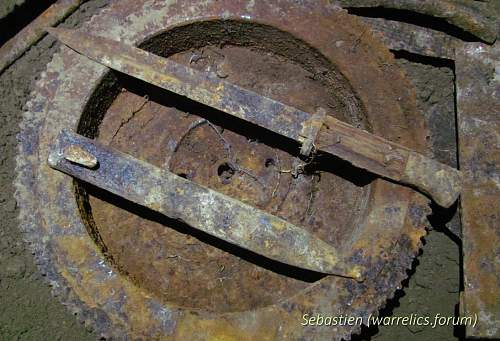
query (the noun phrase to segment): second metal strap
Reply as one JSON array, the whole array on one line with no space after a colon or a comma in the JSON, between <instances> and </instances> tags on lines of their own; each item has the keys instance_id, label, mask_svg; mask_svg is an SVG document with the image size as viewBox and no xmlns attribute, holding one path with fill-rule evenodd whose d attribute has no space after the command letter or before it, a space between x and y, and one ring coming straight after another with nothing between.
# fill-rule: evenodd
<instances>
[{"instance_id":1,"label":"second metal strap","mask_svg":"<svg viewBox=\"0 0 500 341\"><path fill-rule=\"evenodd\" d=\"M211 235L279 262L318 272L343 276L360 280L362 270L358 265L347 264L338 250L303 229L277 217L215 191L106 146L102 145L95 141L67 131L62 131L51 149L48 162L51 167L131 201L161 213L169 217L186 223Z\"/></svg>"}]
</instances>

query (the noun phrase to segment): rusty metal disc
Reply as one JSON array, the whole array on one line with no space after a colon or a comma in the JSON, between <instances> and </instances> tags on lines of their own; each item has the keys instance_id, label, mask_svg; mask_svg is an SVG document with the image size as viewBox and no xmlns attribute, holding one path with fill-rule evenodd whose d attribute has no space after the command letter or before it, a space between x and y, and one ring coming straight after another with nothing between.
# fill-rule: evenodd
<instances>
[{"instance_id":1,"label":"rusty metal disc","mask_svg":"<svg viewBox=\"0 0 500 341\"><path fill-rule=\"evenodd\" d=\"M428 204L421 195L405 187L376 178L339 160L331 159L310 163L301 174L291 174L299 152L262 130L218 114L211 109L104 68L63 46L38 82L22 124L18 162L17 200L20 206L22 225L39 261L61 299L105 337L146 337L256 339L308 338L342 339L360 330L359 324L318 328L301 326L303 314L358 316L364 319L378 311L399 286L420 246ZM325 3L277 1L252 3L230 0L201 2L121 1L113 4L81 29L132 44L197 69L212 73L231 82L311 113L319 106L337 118L424 153L426 130L416 108L414 91L388 52L361 22L340 9ZM51 170L46 164L48 145L62 128L70 129L297 224L341 250L347 258L370 269L362 284L346 278L318 274L280 265L234 247L163 216Z\"/></svg>"}]
</instances>

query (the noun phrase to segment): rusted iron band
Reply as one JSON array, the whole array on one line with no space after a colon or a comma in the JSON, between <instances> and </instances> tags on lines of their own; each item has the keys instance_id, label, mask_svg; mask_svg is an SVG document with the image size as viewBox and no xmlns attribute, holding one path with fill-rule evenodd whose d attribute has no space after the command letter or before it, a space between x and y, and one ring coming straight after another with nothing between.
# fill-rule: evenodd
<instances>
[{"instance_id":1,"label":"rusted iron band","mask_svg":"<svg viewBox=\"0 0 500 341\"><path fill-rule=\"evenodd\" d=\"M169 172L137 159L87 138L67 131L62 131L52 147L48 161L51 167L131 201L190 225L211 235L277 261L313 271L353 278L361 280L361 270L359 266L346 264L338 251L332 246L315 237L307 231L284 220ZM81 158L68 158L68 149L79 150L78 155L85 155L84 162L80 162ZM89 168L87 163L88 155L92 155L99 164L93 168Z\"/></svg>"},{"instance_id":2,"label":"rusted iron band","mask_svg":"<svg viewBox=\"0 0 500 341\"><path fill-rule=\"evenodd\" d=\"M442 32L411 24L397 21L387 20L380 18L361 17L362 20L369 25L373 30L379 34L384 44L393 50L402 50L417 54L433 57L451 59L455 59L455 49L463 43L461 41Z\"/></svg>"},{"instance_id":3,"label":"rusted iron band","mask_svg":"<svg viewBox=\"0 0 500 341\"><path fill-rule=\"evenodd\" d=\"M72 49L101 64L136 78L189 98L299 142L303 139L303 129L309 124L310 114L220 79L216 75L203 73L137 48L112 40L58 28L48 31ZM457 170L411 151L405 147L351 126L330 116L325 116L325 124L329 129L319 130L319 139L323 146L317 149L340 157L356 166L382 176L417 188L429 195L441 206L449 208L456 200L460 192L460 175ZM408 158L411 153L424 161L426 166L409 168ZM435 169L440 171L440 176L436 182L433 177ZM429 171L433 173L420 174L421 171Z\"/></svg>"},{"instance_id":4,"label":"rusted iron band","mask_svg":"<svg viewBox=\"0 0 500 341\"><path fill-rule=\"evenodd\" d=\"M337 0L336 2L345 7L380 7L411 11L444 19L449 23L458 27L478 37L488 43L492 43L496 40L498 31L497 24L497 20L495 14L488 16L486 10L479 7L486 5L473 1L462 3L457 1L447 0L441 0L437 1L433 0Z\"/></svg>"},{"instance_id":5,"label":"rusted iron band","mask_svg":"<svg viewBox=\"0 0 500 341\"><path fill-rule=\"evenodd\" d=\"M500 47L498 43L491 47L481 44L464 44L463 49L457 51L456 71L459 162L464 178L463 194L461 200L461 217L463 233L463 244L464 290L461 303L461 311L465 317L471 316L477 319L477 323L466 327L466 337L500 339L500 299L499 294L500 280L499 235L500 208L498 201L500 194L500 176L499 172L500 156L499 148L500 120Z\"/></svg>"},{"instance_id":6,"label":"rusted iron band","mask_svg":"<svg viewBox=\"0 0 500 341\"><path fill-rule=\"evenodd\" d=\"M53 26L60 22L77 9L85 0L60 0L53 4L32 22L21 30L21 31L8 41L4 45L0 47L0 74L34 44L40 40L46 33L46 28Z\"/></svg>"}]
</instances>

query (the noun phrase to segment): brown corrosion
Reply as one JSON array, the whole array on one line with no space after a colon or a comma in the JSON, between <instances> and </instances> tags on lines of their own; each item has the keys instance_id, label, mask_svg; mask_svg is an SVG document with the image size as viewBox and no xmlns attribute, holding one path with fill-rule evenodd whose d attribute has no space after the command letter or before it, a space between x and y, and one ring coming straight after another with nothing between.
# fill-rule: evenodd
<instances>
[{"instance_id":1,"label":"brown corrosion","mask_svg":"<svg viewBox=\"0 0 500 341\"><path fill-rule=\"evenodd\" d=\"M284 264L318 272L361 280L361 268L352 264L347 264L338 250L301 228L275 216L179 176L169 171L154 166L119 151L77 134L63 130L56 139L47 160L50 166L86 183L162 214L176 221L190 226L219 239L221 243L226 242Z\"/></svg>"},{"instance_id":2,"label":"brown corrosion","mask_svg":"<svg viewBox=\"0 0 500 341\"><path fill-rule=\"evenodd\" d=\"M500 299L499 295L500 279L500 235L499 231L500 211L498 200L500 193L499 173L500 155L498 147L498 140L500 132L500 81L498 77L500 54L500 45L489 47L482 44L466 44L457 54L457 100L460 166L464 175L464 190L461 198L463 238L464 270L464 286L462 314L477 319L477 325L465 328L468 337L495 338L500 337Z\"/></svg>"},{"instance_id":3,"label":"brown corrosion","mask_svg":"<svg viewBox=\"0 0 500 341\"><path fill-rule=\"evenodd\" d=\"M54 58L37 84L23 121L17 170L19 175L16 187L23 228L40 264L55 290L71 310L93 325L100 335L113 338L172 339L343 339L358 331L359 327L316 328L299 325L303 313L343 314L364 317L376 313L399 286L420 246L427 206L425 198L410 189L355 172L343 162L304 164L296 157L299 149L254 131L238 121L216 120L202 123L207 109L107 70L64 47ZM359 20L324 2L174 1L116 1L82 30L132 44L202 70L214 70L220 77L310 113L316 106L331 107L334 117L422 153L426 151L424 122L416 110L415 94L386 48L376 41ZM127 203L108 196L89 186L75 185L65 176L46 166L49 145L63 128L75 130L156 165L303 226L322 240L342 249L352 262L368 268L364 283L333 276L322 277L279 269L213 242ZM49 209L40 203L52 203Z\"/></svg>"},{"instance_id":4,"label":"brown corrosion","mask_svg":"<svg viewBox=\"0 0 500 341\"><path fill-rule=\"evenodd\" d=\"M54 26L68 16L78 8L83 1L84 0L59 0L53 4L38 17L24 28L12 38L0 47L0 73L1 73L35 43L41 39L46 33L46 28L49 27Z\"/></svg>"},{"instance_id":5,"label":"brown corrosion","mask_svg":"<svg viewBox=\"0 0 500 341\"><path fill-rule=\"evenodd\" d=\"M346 7L380 7L404 10L407 10L444 19L448 22L459 27L465 31L471 33L486 42L490 43L494 43L498 35L497 19L495 12L495 5L484 4L478 1L458 0L441 0L437 1L433 0L338 0L337 2Z\"/></svg>"},{"instance_id":6,"label":"brown corrosion","mask_svg":"<svg viewBox=\"0 0 500 341\"><path fill-rule=\"evenodd\" d=\"M406 183L417 188L434 199L440 206L449 207L456 201L461 188L459 171L424 156L403 146L331 117L327 117L325 109L321 109L322 115L317 112L310 120L308 113L226 81L216 72L203 73L137 48L116 41L95 36L82 34L66 29L50 29L49 32L69 47L89 58L99 63L138 79L211 107L296 141L302 142L301 154L309 156L314 142L317 146L315 152L329 153L363 169L398 182Z\"/></svg>"},{"instance_id":7,"label":"brown corrosion","mask_svg":"<svg viewBox=\"0 0 500 341\"><path fill-rule=\"evenodd\" d=\"M273 147L273 141L263 132L247 126L237 129L236 123L224 130L210 121L210 111L200 106L193 106L189 113L204 115L208 120L168 107L177 103L159 99L165 94L150 94L150 99L125 126L120 123L127 121L132 109L141 107L145 100L129 90L121 93L104 118L100 131L99 139L123 151L162 167L167 167L174 173L281 217L312 232L321 231L320 237L329 242L343 235L354 218L351 209L361 209L360 196L365 190L333 174L311 172L294 178L290 171L294 166L298 149L287 152ZM103 211L98 206L93 209L93 215L109 251L125 243L135 243L135 248L120 246L120 254L126 253L126 263L136 260L124 270L131 274L138 271L129 267L135 263L143 271L153 265L155 269L139 277L137 281L175 302L182 300L183 305L210 308L218 311L228 309L248 309L268 304L270 298L287 296L320 275L306 274L295 279L285 277L289 272L284 269L281 275L273 273L272 269L281 270L272 264L250 262L251 258L238 259L230 254L203 243L189 236L183 236L182 229L166 230L138 217L124 225L120 211L114 214ZM313 93L325 99L323 103L326 107L329 96L328 90L310 78L311 74L283 59L238 47L229 46L222 49L210 47L189 51L172 57L176 60L201 70L213 68L223 60L228 78L237 83L252 84L254 89L267 91L283 100L313 108L318 102L311 99ZM137 245L138 241L109 236L123 232L125 227L137 236L139 226L148 226L140 239L156 246L145 253L150 247ZM163 277L155 278L154 273L168 273L168 287ZM194 56L203 52L205 58L190 64ZM340 249L345 242L341 239L334 244ZM158 255L166 252L168 256L158 259ZM331 188L335 188L335 195L328 194ZM143 139L143 136L155 136L155 139ZM207 300L211 301L210 306L205 306ZM148 230L155 234L148 237ZM302 91L309 86L310 92ZM149 259L149 252L155 259Z\"/></svg>"}]
</instances>

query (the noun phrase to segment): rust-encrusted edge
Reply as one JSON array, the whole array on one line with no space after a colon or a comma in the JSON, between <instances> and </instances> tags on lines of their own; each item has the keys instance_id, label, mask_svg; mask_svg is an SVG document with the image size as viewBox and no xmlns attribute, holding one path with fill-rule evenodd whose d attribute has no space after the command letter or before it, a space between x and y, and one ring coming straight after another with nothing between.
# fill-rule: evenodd
<instances>
[{"instance_id":1,"label":"rust-encrusted edge","mask_svg":"<svg viewBox=\"0 0 500 341\"><path fill-rule=\"evenodd\" d=\"M421 55L439 58L450 59L455 59L455 50L462 45L462 41L445 33L431 29L407 23L379 18L359 17L365 22L378 34L380 38L390 49L398 51L402 50Z\"/></svg>"},{"instance_id":2,"label":"rust-encrusted edge","mask_svg":"<svg viewBox=\"0 0 500 341\"><path fill-rule=\"evenodd\" d=\"M488 5L475 1L468 1L467 5L465 1L439 0L440 1L428 0L335 0L344 7L381 7L395 9L406 10L441 18L465 31L470 33L489 43L495 42L497 38L499 28L497 19L494 13L489 17L486 16L488 9L479 7Z\"/></svg>"},{"instance_id":3,"label":"rust-encrusted edge","mask_svg":"<svg viewBox=\"0 0 500 341\"><path fill-rule=\"evenodd\" d=\"M77 9L86 0L60 0L53 4L32 22L25 27L16 35L0 47L0 74L28 50L31 46L39 41L46 33L46 27L54 26L63 20Z\"/></svg>"},{"instance_id":4,"label":"rust-encrusted edge","mask_svg":"<svg viewBox=\"0 0 500 341\"><path fill-rule=\"evenodd\" d=\"M498 203L500 196L500 153L498 144L500 131L500 44L496 43L493 47L473 43L467 44L457 52L456 65L459 159L464 181L461 202L461 213L463 233L464 277L464 291L461 302L462 315L478 321L473 325L466 328L466 337L487 338L500 338L500 297L499 293L500 283L500 207Z\"/></svg>"},{"instance_id":5,"label":"rust-encrusted edge","mask_svg":"<svg viewBox=\"0 0 500 341\"><path fill-rule=\"evenodd\" d=\"M152 334L152 328L144 331L131 330L125 325L118 326L116 320L112 321L100 308L83 303L75 292L73 287L53 264L52 243L40 229L37 222L40 218L36 209L37 199L42 193L32 192L38 179L32 179L33 168L45 160L40 160L36 150L39 140L38 129L44 124L42 116L51 104L44 99L48 89L56 90L60 85L55 77L44 72L35 87L28 105L28 110L24 115L19 136L19 151L17 162L16 198L20 208L20 221L26 239L31 245L40 268L46 274L53 287L54 294L60 297L63 302L87 324L92 325L100 336L122 339L135 335L150 337L160 334ZM423 196L404 190L401 197L411 197L410 205L397 215L405 218L402 222L403 230L396 229L392 231L380 230L384 237L390 240L390 235L394 236L393 242L388 245L384 239L377 243L366 240L357 245L361 250L383 250L380 257L380 268L374 268L371 274L373 280L377 277L382 288L381 294L373 297L365 297L356 294L361 287L348 284L346 289L355 300L349 305L352 315L367 317L370 312L374 316L380 307L390 298L406 276L405 270L411 267L411 263L421 247L420 239L425 233L425 216L428 212L427 201ZM149 300L155 321L143 321L151 327L168 332L176 328L174 316L178 315L177 311L163 309ZM201 324L189 316L185 316L182 324L175 334L179 337L197 330L201 333L210 332L217 332L212 324ZM284 302L276 313L287 317L287 321L299 321L297 307ZM338 330L333 335L334 329L327 330L333 339L350 338L351 333L359 332L360 326ZM264 328L273 328L276 316L267 309L260 309ZM222 328L221 332L234 332L231 317L221 317ZM308 329L310 338L316 337L320 334L326 337L325 330ZM312 304L305 291L299 295L305 300L301 310ZM388 220L398 209L387 206L384 213ZM383 266L383 260L398 255L390 268ZM61 53L55 55L47 70L52 70L51 65L61 62ZM102 20L110 19L105 16L112 8L110 7L98 16ZM382 52L382 47L378 47L387 60L394 61L388 52ZM420 126L419 136L425 136L425 130ZM326 303L316 308L327 309L330 305ZM379 182L377 186L398 186ZM108 307L119 312L120 306ZM61 229L52 231L56 234L64 233ZM91 22L91 27L98 20L94 17ZM353 38L368 42L369 38ZM409 98L414 98L412 91L408 91ZM414 110L410 104L404 110ZM319 283L314 287L321 288L324 284ZM72 235L60 235L71 239ZM77 239L73 247L80 245ZM419 118L414 118L417 126ZM299 335L290 333L290 337ZM154 24L150 29L154 32ZM100 263L95 266L105 266ZM295 316L289 316L293 311ZM236 337L243 334L231 335ZM342 279L335 279L338 283ZM70 103L68 110L72 109ZM353 258L363 257L360 255ZM120 32L110 32L116 34Z\"/></svg>"}]
</instances>

